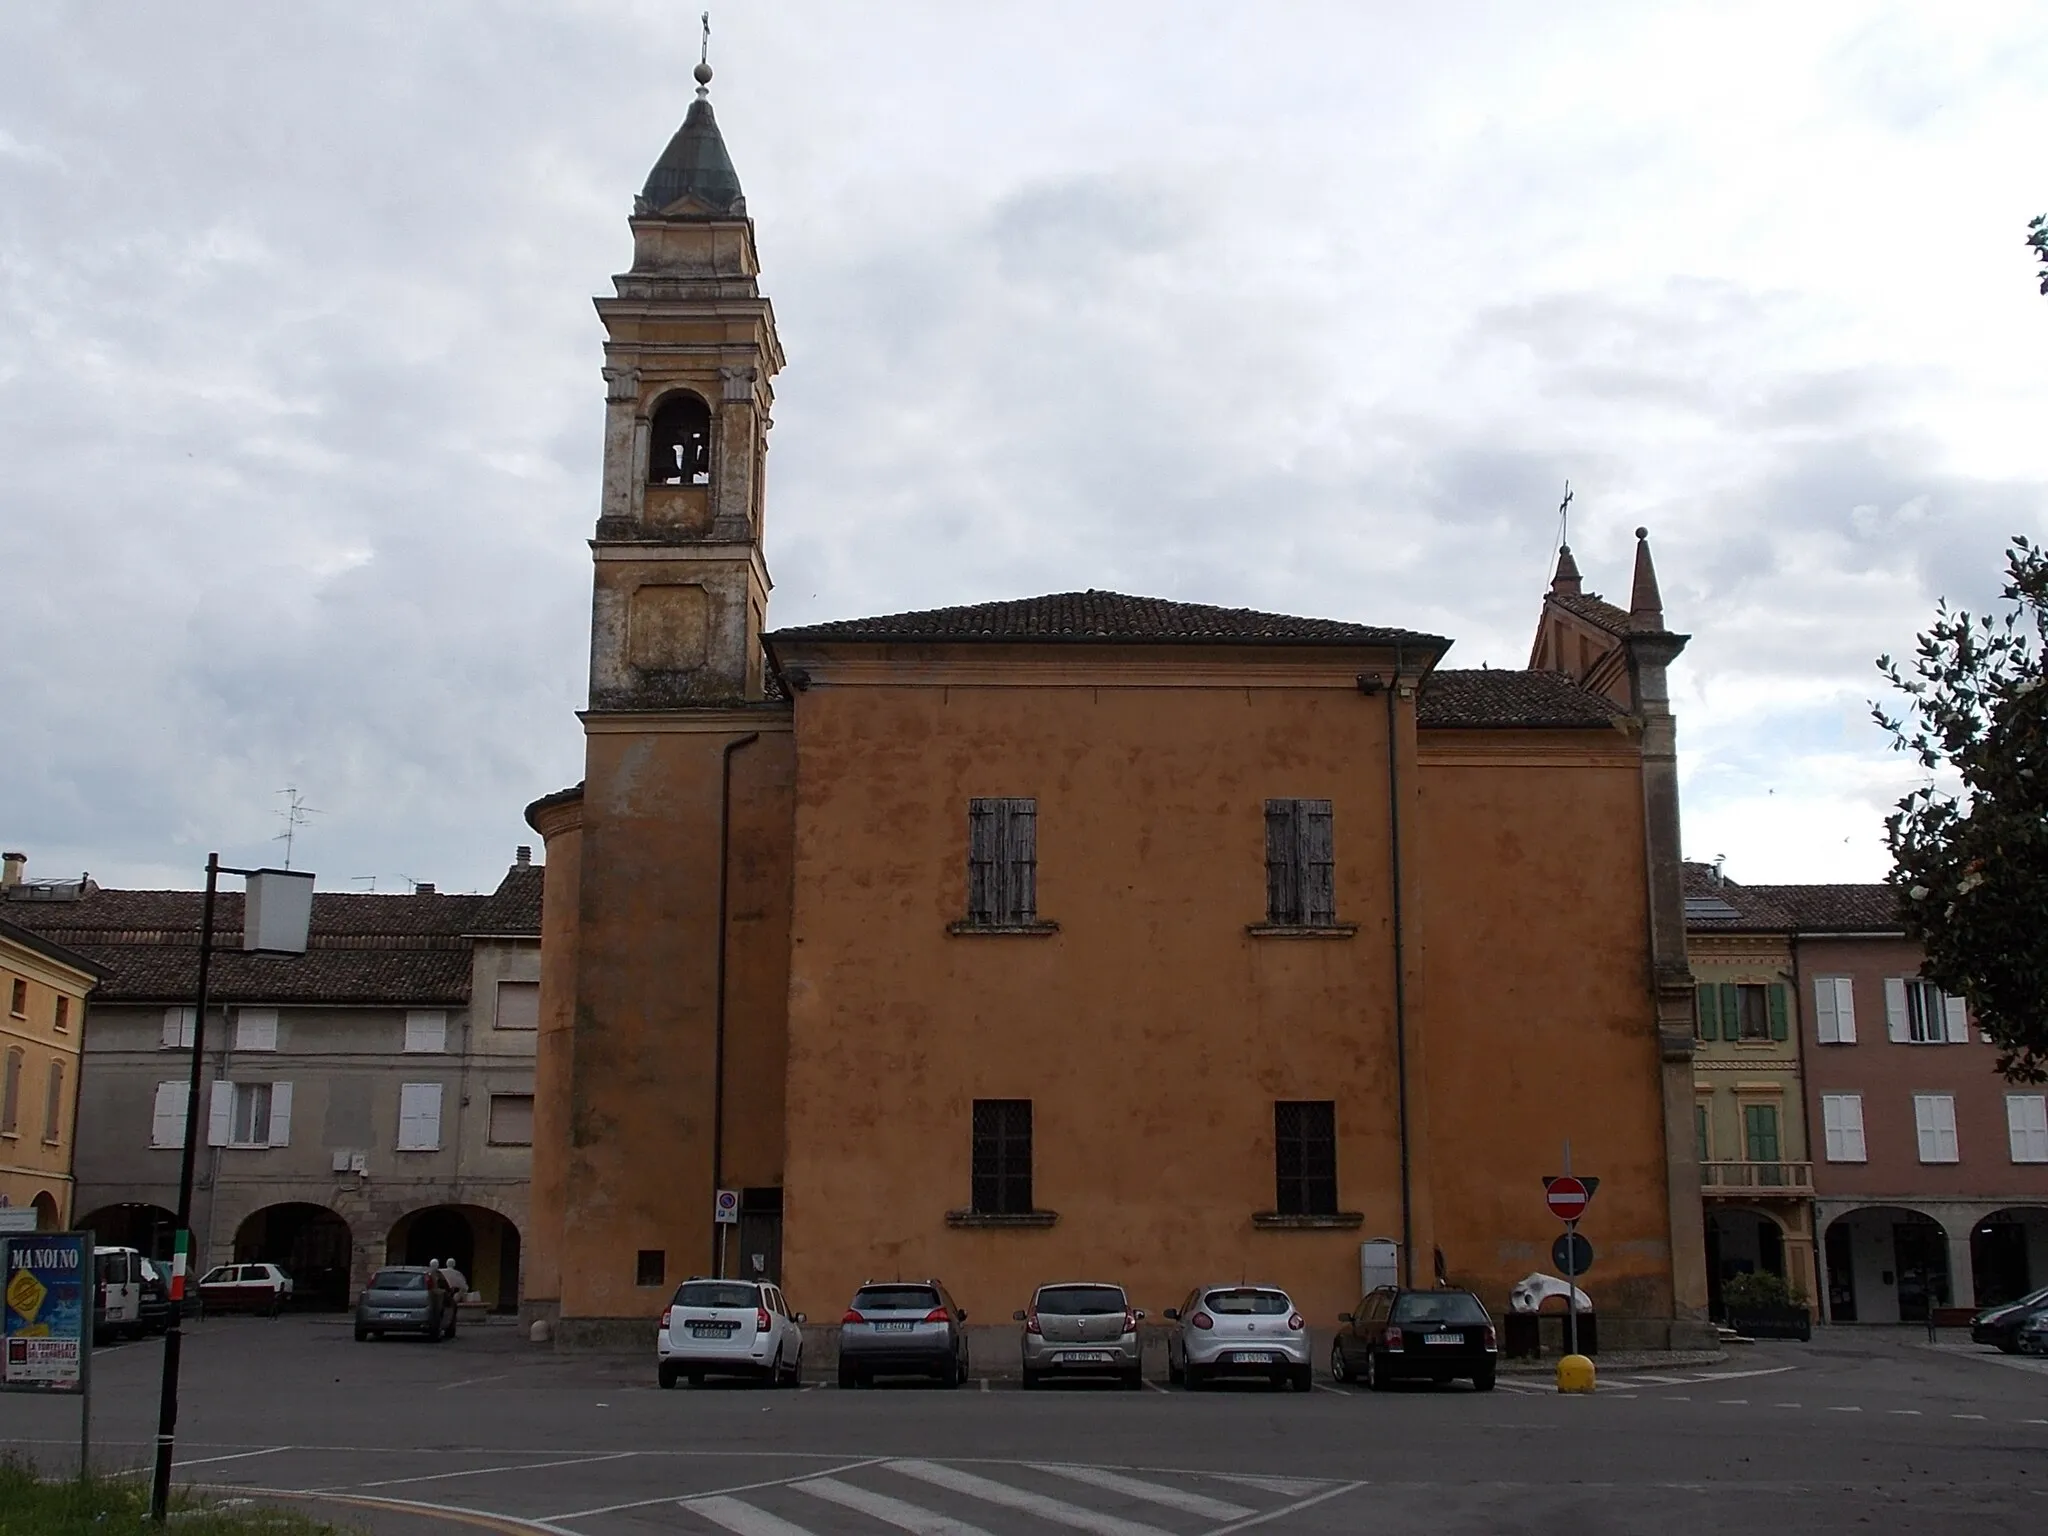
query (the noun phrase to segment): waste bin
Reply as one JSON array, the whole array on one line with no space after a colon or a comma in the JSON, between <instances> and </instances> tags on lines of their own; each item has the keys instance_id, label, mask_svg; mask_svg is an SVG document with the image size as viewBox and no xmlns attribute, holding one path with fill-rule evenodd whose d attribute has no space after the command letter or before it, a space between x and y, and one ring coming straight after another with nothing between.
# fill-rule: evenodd
<instances>
[{"instance_id":1,"label":"waste bin","mask_svg":"<svg viewBox=\"0 0 2048 1536\"><path fill-rule=\"evenodd\" d=\"M1505 1356L1511 1359L1533 1359L1541 1356L1539 1322L1536 1313L1510 1312L1505 1315Z\"/></svg>"}]
</instances>

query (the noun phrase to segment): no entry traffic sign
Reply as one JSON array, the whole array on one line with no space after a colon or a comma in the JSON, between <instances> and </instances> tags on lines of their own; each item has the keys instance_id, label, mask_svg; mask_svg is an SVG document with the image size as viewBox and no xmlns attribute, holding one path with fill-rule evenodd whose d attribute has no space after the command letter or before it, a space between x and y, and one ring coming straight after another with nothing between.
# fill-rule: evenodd
<instances>
[{"instance_id":1,"label":"no entry traffic sign","mask_svg":"<svg viewBox=\"0 0 2048 1536\"><path fill-rule=\"evenodd\" d=\"M1546 1202L1553 1215L1566 1222L1575 1222L1583 1214L1592 1195L1586 1184L1577 1178L1566 1175L1546 1180Z\"/></svg>"}]
</instances>

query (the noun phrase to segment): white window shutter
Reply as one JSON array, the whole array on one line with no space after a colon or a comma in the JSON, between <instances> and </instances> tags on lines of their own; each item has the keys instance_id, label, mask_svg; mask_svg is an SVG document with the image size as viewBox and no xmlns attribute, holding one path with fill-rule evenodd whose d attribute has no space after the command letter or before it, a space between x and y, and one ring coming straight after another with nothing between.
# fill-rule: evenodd
<instances>
[{"instance_id":1,"label":"white window shutter","mask_svg":"<svg viewBox=\"0 0 2048 1536\"><path fill-rule=\"evenodd\" d=\"M1840 1095L1842 1107L1844 1161L1863 1162L1867 1160L1865 1137L1860 1095Z\"/></svg>"},{"instance_id":2,"label":"white window shutter","mask_svg":"<svg viewBox=\"0 0 2048 1536\"><path fill-rule=\"evenodd\" d=\"M2026 1095L2007 1095L2008 1124L2011 1161L2017 1163L2048 1163L2048 1097L2040 1094Z\"/></svg>"},{"instance_id":3,"label":"white window shutter","mask_svg":"<svg viewBox=\"0 0 2048 1536\"><path fill-rule=\"evenodd\" d=\"M1815 1011L1818 1043L1837 1043L1839 1039L1839 1028L1836 999L1835 977L1816 977L1814 981Z\"/></svg>"},{"instance_id":4,"label":"white window shutter","mask_svg":"<svg viewBox=\"0 0 2048 1536\"><path fill-rule=\"evenodd\" d=\"M165 1081L158 1084L153 1109L151 1147L180 1148L184 1143L185 1115L189 1085L183 1081Z\"/></svg>"},{"instance_id":5,"label":"white window shutter","mask_svg":"<svg viewBox=\"0 0 2048 1536\"><path fill-rule=\"evenodd\" d=\"M1844 1161L1842 1134L1842 1102L1840 1096L1824 1095L1821 1100L1824 1137L1825 1156L1828 1161L1837 1162Z\"/></svg>"},{"instance_id":6,"label":"white window shutter","mask_svg":"<svg viewBox=\"0 0 2048 1536\"><path fill-rule=\"evenodd\" d=\"M292 1084L286 1080L271 1083L270 1114L268 1145L275 1147L289 1146L292 1102Z\"/></svg>"},{"instance_id":7,"label":"white window shutter","mask_svg":"<svg viewBox=\"0 0 2048 1536\"><path fill-rule=\"evenodd\" d=\"M398 1150L438 1150L441 1144L440 1131L442 1085L437 1083L406 1083L401 1085Z\"/></svg>"},{"instance_id":8,"label":"white window shutter","mask_svg":"<svg viewBox=\"0 0 2048 1536\"><path fill-rule=\"evenodd\" d=\"M189 1048L193 1040L195 1009L188 1007L170 1007L165 1010L161 1042L162 1048Z\"/></svg>"},{"instance_id":9,"label":"white window shutter","mask_svg":"<svg viewBox=\"0 0 2048 1536\"><path fill-rule=\"evenodd\" d=\"M273 1052L277 1049L278 1009L270 1008L239 1008L236 1013L234 1049L238 1051Z\"/></svg>"},{"instance_id":10,"label":"white window shutter","mask_svg":"<svg viewBox=\"0 0 2048 1536\"><path fill-rule=\"evenodd\" d=\"M1944 994L1944 1007L1946 1038L1949 1043L1968 1043L1969 1034L1966 1003L1962 997Z\"/></svg>"},{"instance_id":11,"label":"white window shutter","mask_svg":"<svg viewBox=\"0 0 2048 1536\"><path fill-rule=\"evenodd\" d=\"M211 1087L208 1140L210 1146L227 1146L231 1138L234 1092L233 1083L217 1079Z\"/></svg>"},{"instance_id":12,"label":"white window shutter","mask_svg":"<svg viewBox=\"0 0 2048 1536\"><path fill-rule=\"evenodd\" d=\"M438 1054L446 1051L447 1016L445 1010L409 1010L406 1016L404 1052Z\"/></svg>"},{"instance_id":13,"label":"white window shutter","mask_svg":"<svg viewBox=\"0 0 2048 1536\"><path fill-rule=\"evenodd\" d=\"M1836 977L1832 979L1837 1023L1837 1038L1840 1043L1855 1043L1857 1038L1855 1019L1853 978L1847 977Z\"/></svg>"},{"instance_id":14,"label":"white window shutter","mask_svg":"<svg viewBox=\"0 0 2048 1536\"><path fill-rule=\"evenodd\" d=\"M1908 1043L1910 1039L1908 1019L1905 978L1887 977L1884 981L1888 1037L1894 1043Z\"/></svg>"}]
</instances>

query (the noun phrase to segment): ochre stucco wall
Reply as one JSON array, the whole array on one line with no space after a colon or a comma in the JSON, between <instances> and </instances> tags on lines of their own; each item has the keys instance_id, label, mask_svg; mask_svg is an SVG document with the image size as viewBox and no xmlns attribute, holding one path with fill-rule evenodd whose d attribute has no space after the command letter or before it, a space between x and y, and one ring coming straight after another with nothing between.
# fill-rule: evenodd
<instances>
[{"instance_id":1,"label":"ochre stucco wall","mask_svg":"<svg viewBox=\"0 0 2048 1536\"><path fill-rule=\"evenodd\" d=\"M542 942L538 1033L536 1043L534 1120L529 1229L522 1257L522 1306L543 1311L559 1305L561 1294L561 1255L567 1188L568 1133L572 1056L572 1037L578 953L578 907L581 872L581 798L530 812L532 824L544 839L546 861L543 877Z\"/></svg>"}]
</instances>

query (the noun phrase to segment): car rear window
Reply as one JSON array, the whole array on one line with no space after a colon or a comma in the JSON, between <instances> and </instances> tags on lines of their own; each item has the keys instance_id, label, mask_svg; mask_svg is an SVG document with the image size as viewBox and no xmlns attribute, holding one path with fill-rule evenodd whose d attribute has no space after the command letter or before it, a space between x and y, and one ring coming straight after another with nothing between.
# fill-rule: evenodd
<instances>
[{"instance_id":1,"label":"car rear window","mask_svg":"<svg viewBox=\"0 0 2048 1536\"><path fill-rule=\"evenodd\" d=\"M374 1290L389 1291L423 1290L427 1288L427 1277L423 1272L402 1270L379 1270L371 1279L369 1288Z\"/></svg>"},{"instance_id":2,"label":"car rear window","mask_svg":"<svg viewBox=\"0 0 2048 1536\"><path fill-rule=\"evenodd\" d=\"M1207 1294L1204 1304L1210 1311L1223 1315L1284 1315L1292 1310L1290 1299L1284 1293L1250 1288L1213 1291Z\"/></svg>"},{"instance_id":3,"label":"car rear window","mask_svg":"<svg viewBox=\"0 0 2048 1536\"><path fill-rule=\"evenodd\" d=\"M1099 1315L1124 1312L1127 1308L1125 1293L1118 1287L1084 1286L1042 1288L1037 1294L1035 1305L1037 1312L1058 1316Z\"/></svg>"},{"instance_id":4,"label":"car rear window","mask_svg":"<svg viewBox=\"0 0 2048 1536\"><path fill-rule=\"evenodd\" d=\"M855 1294L852 1306L855 1311L928 1311L938 1308L941 1304L935 1290L927 1286L909 1285L865 1286Z\"/></svg>"},{"instance_id":5,"label":"car rear window","mask_svg":"<svg viewBox=\"0 0 2048 1536\"><path fill-rule=\"evenodd\" d=\"M762 1304L753 1284L710 1281L693 1281L682 1283L675 1294L672 1305L702 1308L753 1309Z\"/></svg>"},{"instance_id":6,"label":"car rear window","mask_svg":"<svg viewBox=\"0 0 2048 1536\"><path fill-rule=\"evenodd\" d=\"M1396 1303L1391 1320L1398 1324L1419 1324L1431 1322L1466 1325L1483 1325L1489 1320L1481 1303L1472 1294L1461 1292L1404 1295Z\"/></svg>"}]
</instances>

